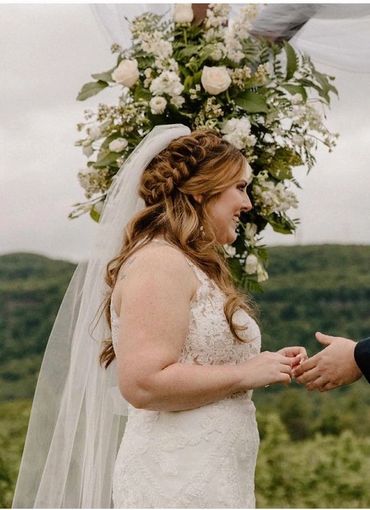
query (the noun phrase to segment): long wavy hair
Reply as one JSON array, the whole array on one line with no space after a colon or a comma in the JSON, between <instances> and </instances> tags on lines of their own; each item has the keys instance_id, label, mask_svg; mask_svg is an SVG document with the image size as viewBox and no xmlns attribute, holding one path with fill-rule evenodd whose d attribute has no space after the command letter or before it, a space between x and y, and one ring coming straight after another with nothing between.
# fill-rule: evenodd
<instances>
[{"instance_id":1,"label":"long wavy hair","mask_svg":"<svg viewBox=\"0 0 370 510\"><path fill-rule=\"evenodd\" d=\"M255 308L250 298L236 288L222 249L216 239L209 214L209 208L219 197L224 190L239 180L247 162L239 150L211 130L198 130L174 140L152 160L144 171L139 186L139 196L144 200L146 207L135 214L125 228L123 245L118 255L108 263L105 280L110 289L103 310L110 326L111 314L110 309L112 294L121 267L129 257L156 237L161 236L179 249L213 280L225 295L224 312L234 338L238 341L244 341L237 332L246 328L232 322L232 316L238 308L244 309L250 316L255 316ZM100 362L106 369L115 357L112 340L106 341L100 356ZM193 195L202 195L203 199L200 204Z\"/></svg>"}]
</instances>

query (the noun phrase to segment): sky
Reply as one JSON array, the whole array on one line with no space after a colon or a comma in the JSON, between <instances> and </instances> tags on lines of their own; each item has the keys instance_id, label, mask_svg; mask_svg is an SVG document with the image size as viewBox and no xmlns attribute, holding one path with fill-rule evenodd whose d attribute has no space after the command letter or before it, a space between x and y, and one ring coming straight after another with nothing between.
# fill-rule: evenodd
<instances>
[{"instance_id":1,"label":"sky","mask_svg":"<svg viewBox=\"0 0 370 510\"><path fill-rule=\"evenodd\" d=\"M87 216L69 221L68 215L74 203L85 200L76 173L85 167L86 159L74 144L78 137L76 124L83 120L83 109L95 107L99 102L109 101L116 95L108 90L82 103L75 100L82 85L90 80L90 74L111 68L114 62L109 41L88 4L0 4L0 244L0 254L16 252L30 252L43 254L53 258L77 261L85 259L91 246L95 225ZM290 215L301 219L296 235L288 236L267 232L263 241L268 245L339 243L370 244L370 97L370 74L356 74L321 66L320 70L336 76L336 85L340 93L339 101L335 99L327 120L328 127L341 134L337 147L331 155L321 148L317 154L317 164L308 176L303 168L297 169L296 176L303 189L298 191L299 208Z\"/></svg>"}]
</instances>

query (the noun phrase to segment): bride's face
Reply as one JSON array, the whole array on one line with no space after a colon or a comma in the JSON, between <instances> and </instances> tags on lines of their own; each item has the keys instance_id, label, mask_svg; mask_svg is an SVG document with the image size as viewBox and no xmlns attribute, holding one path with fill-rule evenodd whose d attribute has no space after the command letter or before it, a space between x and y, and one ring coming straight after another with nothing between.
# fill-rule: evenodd
<instances>
[{"instance_id":1,"label":"bride's face","mask_svg":"<svg viewBox=\"0 0 370 510\"><path fill-rule=\"evenodd\" d=\"M216 201L211 204L208 209L217 240L221 244L231 244L236 240L237 236L236 230L238 225L241 212L249 212L252 208L252 204L246 190L251 172L249 166L246 165L242 174L238 180L222 192L220 194Z\"/></svg>"}]
</instances>

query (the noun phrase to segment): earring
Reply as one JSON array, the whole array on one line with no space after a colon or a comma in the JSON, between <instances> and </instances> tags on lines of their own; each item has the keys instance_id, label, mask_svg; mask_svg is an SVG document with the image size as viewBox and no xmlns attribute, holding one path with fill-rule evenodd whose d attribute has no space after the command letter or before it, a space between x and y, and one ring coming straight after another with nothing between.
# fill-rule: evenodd
<instances>
[{"instance_id":1,"label":"earring","mask_svg":"<svg viewBox=\"0 0 370 510\"><path fill-rule=\"evenodd\" d=\"M203 239L205 236L204 227L202 226L200 226L200 235Z\"/></svg>"}]
</instances>

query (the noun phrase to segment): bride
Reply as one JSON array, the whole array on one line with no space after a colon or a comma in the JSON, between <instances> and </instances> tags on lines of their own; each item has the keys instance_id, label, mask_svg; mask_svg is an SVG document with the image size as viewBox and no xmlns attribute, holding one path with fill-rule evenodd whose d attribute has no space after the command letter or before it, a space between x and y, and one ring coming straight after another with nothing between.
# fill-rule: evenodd
<instances>
[{"instance_id":1,"label":"bride","mask_svg":"<svg viewBox=\"0 0 370 510\"><path fill-rule=\"evenodd\" d=\"M260 331L254 319L253 304L234 286L221 246L234 243L239 216L253 208L246 190L251 174L250 167L240 152L212 131L191 131L183 125L156 126L126 162L113 183L99 226L98 238L88 268L75 275L52 333L40 375L13 505L17 507L108 507L125 508L254 508L254 473L259 440L252 397L252 389L278 383L290 383L293 368L307 355L303 347L288 347L274 353L260 351ZM59 357L65 366L60 375L54 371ZM103 304L100 314L95 315L97 298ZM127 414L127 422L122 436L122 414Z\"/></svg>"}]
</instances>

